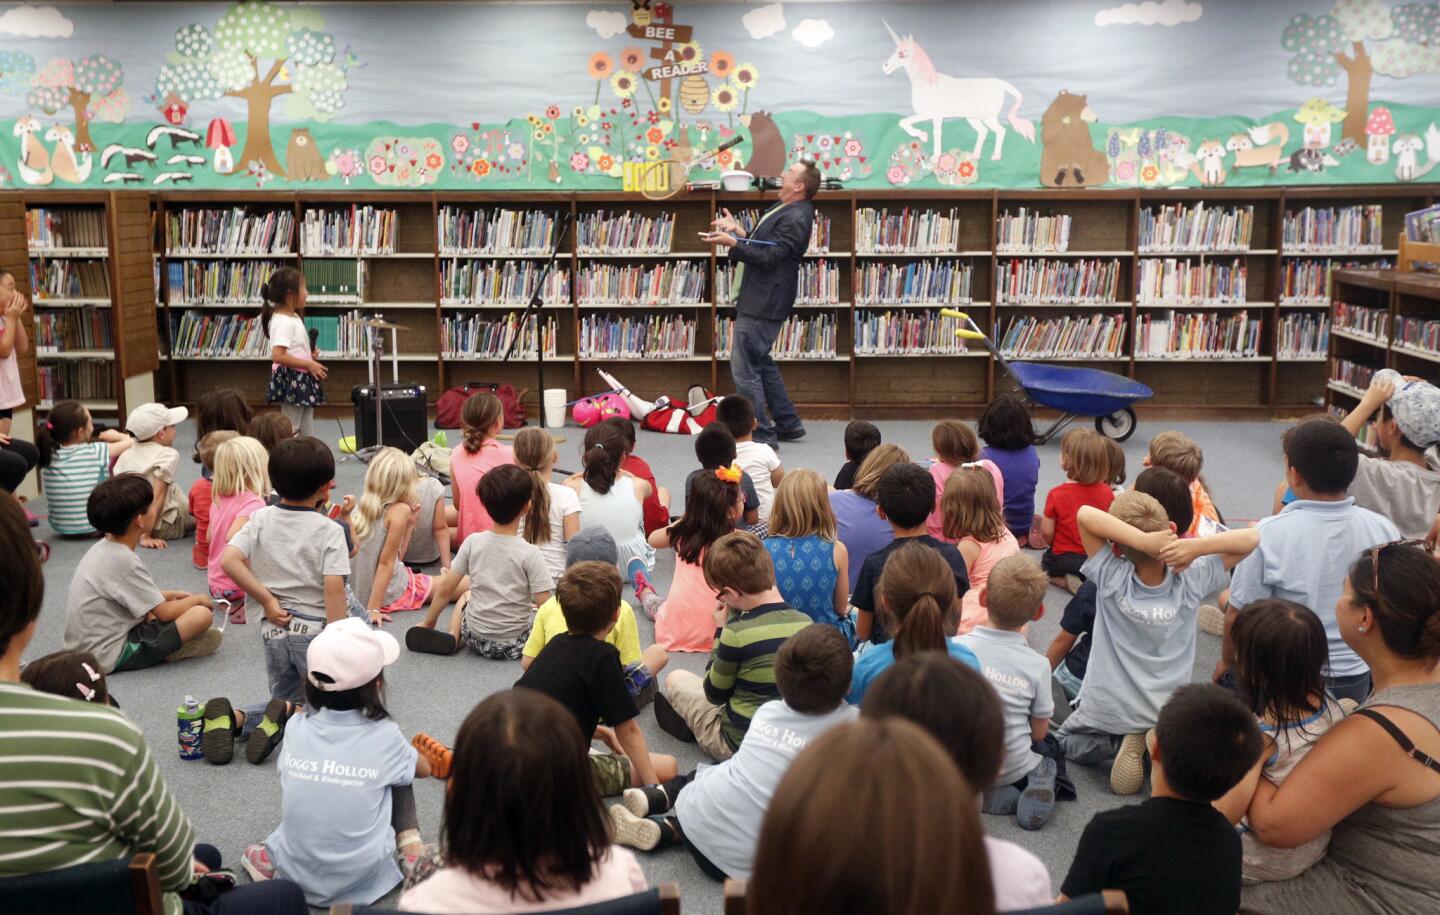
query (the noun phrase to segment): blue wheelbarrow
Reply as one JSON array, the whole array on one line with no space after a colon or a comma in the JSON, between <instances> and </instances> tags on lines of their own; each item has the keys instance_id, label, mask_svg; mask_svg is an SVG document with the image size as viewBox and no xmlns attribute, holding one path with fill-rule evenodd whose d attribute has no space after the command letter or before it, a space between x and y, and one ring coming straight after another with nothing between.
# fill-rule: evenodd
<instances>
[{"instance_id":1,"label":"blue wheelbarrow","mask_svg":"<svg viewBox=\"0 0 1440 915\"><path fill-rule=\"evenodd\" d=\"M981 342L1033 406L1041 406L1060 411L1061 415L1044 433L1036 433L1037 444L1046 444L1079 417L1093 417L1096 431L1118 442L1125 442L1135 431L1138 421L1132 404L1152 398L1154 392L1146 385L1121 375L1093 368L1051 365L1031 362L1009 362L964 311L941 309L942 316L960 319L967 326L956 331L958 337Z\"/></svg>"}]
</instances>

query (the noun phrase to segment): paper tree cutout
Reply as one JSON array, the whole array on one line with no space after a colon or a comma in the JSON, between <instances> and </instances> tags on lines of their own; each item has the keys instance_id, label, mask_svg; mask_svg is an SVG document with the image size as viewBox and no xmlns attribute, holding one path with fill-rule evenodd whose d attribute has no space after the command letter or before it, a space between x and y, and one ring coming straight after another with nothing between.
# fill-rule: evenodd
<instances>
[{"instance_id":1,"label":"paper tree cutout","mask_svg":"<svg viewBox=\"0 0 1440 915\"><path fill-rule=\"evenodd\" d=\"M26 95L35 73L35 61L28 53L0 49L0 94L12 96Z\"/></svg>"},{"instance_id":2,"label":"paper tree cutout","mask_svg":"<svg viewBox=\"0 0 1440 915\"><path fill-rule=\"evenodd\" d=\"M76 150L82 152L94 149L89 127L93 119L120 124L128 110L129 100L122 86L124 76L122 64L103 55L91 55L75 61L64 58L55 58L49 61L33 76L27 103L53 116L68 106L74 110Z\"/></svg>"},{"instance_id":3,"label":"paper tree cutout","mask_svg":"<svg viewBox=\"0 0 1440 915\"><path fill-rule=\"evenodd\" d=\"M157 76L156 97L173 93L186 101L231 97L245 100L248 109L244 145L234 167L247 169L252 161L262 164L269 175L285 176L270 136L270 114L273 101L285 96L285 115L296 120L329 121L344 105L343 93L348 89L345 64L337 63L333 37L323 31L323 18L312 9L284 8L262 1L233 4L217 24L213 35L204 25L192 24L176 31L176 49ZM262 74L262 61L270 61Z\"/></svg>"},{"instance_id":4,"label":"paper tree cutout","mask_svg":"<svg viewBox=\"0 0 1440 915\"><path fill-rule=\"evenodd\" d=\"M1342 71L1346 74L1347 94L1342 135L1364 146L1367 140L1365 129L1369 108L1371 79L1375 73L1399 79L1422 73L1440 73L1440 3L1389 5L1381 0L1336 0L1328 13L1317 16L1305 14L1294 16L1282 34L1282 46L1293 53L1288 65L1289 79L1302 86L1333 86Z\"/></svg>"}]
</instances>

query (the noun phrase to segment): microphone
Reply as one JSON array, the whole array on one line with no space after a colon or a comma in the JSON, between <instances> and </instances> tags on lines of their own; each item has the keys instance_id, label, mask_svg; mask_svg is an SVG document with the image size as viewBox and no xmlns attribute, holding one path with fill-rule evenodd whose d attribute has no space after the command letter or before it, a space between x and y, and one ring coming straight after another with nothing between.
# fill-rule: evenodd
<instances>
[{"instance_id":1,"label":"microphone","mask_svg":"<svg viewBox=\"0 0 1440 915\"><path fill-rule=\"evenodd\" d=\"M318 352L317 345L319 332L317 327L310 327L308 331L309 344L311 352L312 360Z\"/></svg>"},{"instance_id":2,"label":"microphone","mask_svg":"<svg viewBox=\"0 0 1440 915\"><path fill-rule=\"evenodd\" d=\"M745 138L741 135L737 134L734 138L722 144L713 150L711 154L716 154L734 147L743 142Z\"/></svg>"}]
</instances>

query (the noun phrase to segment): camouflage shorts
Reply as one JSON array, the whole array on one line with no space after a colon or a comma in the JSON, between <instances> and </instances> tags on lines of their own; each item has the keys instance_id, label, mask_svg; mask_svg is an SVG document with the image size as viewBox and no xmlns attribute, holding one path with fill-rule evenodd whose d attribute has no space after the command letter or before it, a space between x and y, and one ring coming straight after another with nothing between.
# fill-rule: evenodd
<instances>
[{"instance_id":1,"label":"camouflage shorts","mask_svg":"<svg viewBox=\"0 0 1440 915\"><path fill-rule=\"evenodd\" d=\"M594 780L599 793L603 797L618 796L627 788L631 787L631 764L627 757L617 754L595 754L591 753L589 759Z\"/></svg>"}]
</instances>

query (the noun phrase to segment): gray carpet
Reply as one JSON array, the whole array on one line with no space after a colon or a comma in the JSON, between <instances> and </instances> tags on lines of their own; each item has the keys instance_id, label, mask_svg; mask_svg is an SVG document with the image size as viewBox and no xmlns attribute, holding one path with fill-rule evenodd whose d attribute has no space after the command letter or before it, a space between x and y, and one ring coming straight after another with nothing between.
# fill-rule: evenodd
<instances>
[{"instance_id":1,"label":"gray carpet","mask_svg":"<svg viewBox=\"0 0 1440 915\"><path fill-rule=\"evenodd\" d=\"M198 839L218 845L229 864L237 865L245 844L263 839L278 823L280 792L273 762L253 768L240 757L225 769L177 759L175 709L188 693L200 700L223 694L237 704L264 701L266 685L258 628L252 612L251 624L227 629L224 644L216 656L112 677L111 688L126 712L146 732L165 779L195 825ZM1150 435L1174 427L1196 439L1206 449L1206 477L1227 520L1254 519L1268 513L1274 487L1283 475L1278 440L1285 426L1278 423L1154 423L1144 424L1125 446L1131 480L1139 471ZM450 658L406 654L387 672L389 709L406 734L424 731L448 742L470 708L488 694L511 686L520 673L518 664L483 660L469 653ZM1124 803L1108 791L1108 771L1071 767L1081 798L1062 805L1042 832L1022 832L1011 819L985 817L987 831L1029 848L1048 865L1057 892L1084 826L1094 812ZM58 540L43 522L35 534L50 540L54 551L45 572L49 586L37 634L26 660L60 648L67 581L88 544ZM641 857L651 882L679 882L686 912L720 912L720 888L700 873L683 849ZM843 422L812 422L805 442L785 445L780 454L787 468L810 467L831 478L843 460ZM638 451L653 467L659 483L678 495L695 460L689 438L641 432ZM161 551L140 551L160 587L204 591L205 575L190 565L190 541L180 541ZM928 422L889 422L879 424L885 440L901 444L917 459L930 455ZM433 842L441 819L443 784L432 779L416 783L423 836ZM679 743L660 731L647 709L641 720L652 750L678 755L683 772L703 761L694 745ZM1031 644L1042 652L1055 634L1067 594L1050 589L1044 618L1031 627ZM1039 497L1061 481L1056 443L1043 447ZM1194 668L1196 680L1207 678L1218 657L1218 640L1201 634ZM352 459L338 464L338 493L360 493L364 468ZM189 462L194 428L187 422L178 439L185 489L199 474L199 466ZM571 427L561 448L561 467L576 468L582 431ZM673 655L670 667L701 671L704 655ZM674 565L667 550L661 554L655 577L664 591ZM339 433L329 416L316 417L319 435L332 443ZM389 626L398 638L420 615L406 613ZM653 623L639 619L643 645L653 639ZM43 499L31 507L44 515Z\"/></svg>"}]
</instances>

